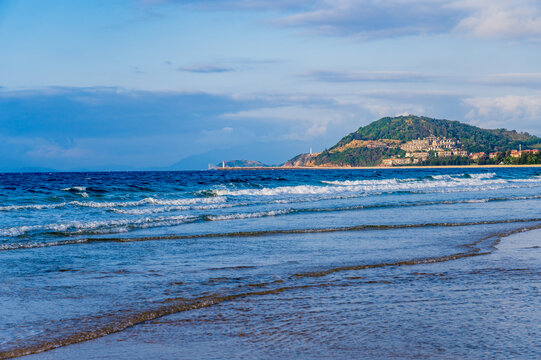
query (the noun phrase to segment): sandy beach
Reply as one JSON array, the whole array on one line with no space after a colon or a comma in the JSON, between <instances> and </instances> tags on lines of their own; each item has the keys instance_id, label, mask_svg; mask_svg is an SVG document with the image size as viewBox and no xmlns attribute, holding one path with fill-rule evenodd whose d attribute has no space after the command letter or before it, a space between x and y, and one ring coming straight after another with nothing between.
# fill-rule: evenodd
<instances>
[{"instance_id":1,"label":"sandy beach","mask_svg":"<svg viewBox=\"0 0 541 360\"><path fill-rule=\"evenodd\" d=\"M534 168L541 167L541 164L536 164L532 165L473 165L431 166L397 166L391 167L387 166L365 167L332 167L328 166L322 167L223 167L225 168L218 167L214 170L360 170L364 169L369 170L392 169L463 169L472 169L495 168Z\"/></svg>"}]
</instances>

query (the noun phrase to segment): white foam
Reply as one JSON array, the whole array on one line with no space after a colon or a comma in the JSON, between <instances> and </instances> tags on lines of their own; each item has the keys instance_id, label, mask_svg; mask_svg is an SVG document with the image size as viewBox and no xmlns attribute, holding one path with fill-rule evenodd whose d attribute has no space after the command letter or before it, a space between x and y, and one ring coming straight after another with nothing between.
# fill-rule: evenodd
<instances>
[{"instance_id":1,"label":"white foam","mask_svg":"<svg viewBox=\"0 0 541 360\"><path fill-rule=\"evenodd\" d=\"M512 179L508 180L508 181L516 183L541 183L541 177L533 177L535 178L527 179Z\"/></svg>"},{"instance_id":2,"label":"white foam","mask_svg":"<svg viewBox=\"0 0 541 360\"><path fill-rule=\"evenodd\" d=\"M406 182L417 181L417 179L386 179L384 180L356 180L334 181L320 181L323 183L332 185L343 186L348 186L369 185L373 186L376 185L384 185L397 184L402 182Z\"/></svg>"},{"instance_id":3,"label":"white foam","mask_svg":"<svg viewBox=\"0 0 541 360\"><path fill-rule=\"evenodd\" d=\"M103 208L135 207L147 205L162 206L177 206L199 204L207 204L222 203L226 201L226 199L217 197L211 198L194 198L172 199L158 199L150 197L137 201L115 202L105 202L87 201L83 202L79 201L73 201L68 204L82 207Z\"/></svg>"},{"instance_id":4,"label":"white foam","mask_svg":"<svg viewBox=\"0 0 541 360\"><path fill-rule=\"evenodd\" d=\"M466 203L486 203L490 200L488 199L471 199L473 200L469 200L463 201Z\"/></svg>"},{"instance_id":5,"label":"white foam","mask_svg":"<svg viewBox=\"0 0 541 360\"><path fill-rule=\"evenodd\" d=\"M486 173L470 174L468 175L472 178L481 179L489 179L493 178L497 176L497 174L493 172L494 173Z\"/></svg>"},{"instance_id":6,"label":"white foam","mask_svg":"<svg viewBox=\"0 0 541 360\"><path fill-rule=\"evenodd\" d=\"M417 180L419 179L396 179L374 180L358 180L332 181L324 182L330 186L303 185L256 189L242 189L238 190L228 189L217 189L213 191L220 196L262 196L295 195L332 194L345 193L360 193L383 192L408 191L435 191L460 188L465 189L472 187L480 187L488 189L492 186L497 185L499 186L509 184L507 180L494 178L492 174L476 174L481 176L469 177L462 176L446 178Z\"/></svg>"},{"instance_id":7,"label":"white foam","mask_svg":"<svg viewBox=\"0 0 541 360\"><path fill-rule=\"evenodd\" d=\"M129 209L121 208L112 208L109 210L121 214L132 215L145 215L161 213L168 212L180 211L201 210L208 210L228 208L236 206L240 206L244 204L213 204L205 205L183 206L168 206L160 207L138 208Z\"/></svg>"},{"instance_id":8,"label":"white foam","mask_svg":"<svg viewBox=\"0 0 541 360\"><path fill-rule=\"evenodd\" d=\"M83 192L87 190L87 187L81 186L72 186L74 187L70 187L62 189L60 190L64 191L74 191Z\"/></svg>"},{"instance_id":9,"label":"white foam","mask_svg":"<svg viewBox=\"0 0 541 360\"><path fill-rule=\"evenodd\" d=\"M18 205L14 205L0 206L0 211L6 211L27 210L36 210L49 209L58 208L66 206L67 203L63 202L64 203L50 204L46 204Z\"/></svg>"},{"instance_id":10,"label":"white foam","mask_svg":"<svg viewBox=\"0 0 541 360\"><path fill-rule=\"evenodd\" d=\"M282 215L290 213L293 210L276 210L272 211L268 211L248 213L239 213L223 215L209 216L207 218L208 220L215 221L232 220L239 219L256 218L272 216Z\"/></svg>"},{"instance_id":11,"label":"white foam","mask_svg":"<svg viewBox=\"0 0 541 360\"><path fill-rule=\"evenodd\" d=\"M194 220L197 217L185 215L175 215L177 216L148 217L133 219L118 219L102 221L71 221L63 223L56 223L40 225L29 225L0 229L0 236L13 237L20 236L32 232L60 232L74 234L78 234L90 231L94 232L124 232L131 228L139 228L139 229L152 227L177 225Z\"/></svg>"},{"instance_id":12,"label":"white foam","mask_svg":"<svg viewBox=\"0 0 541 360\"><path fill-rule=\"evenodd\" d=\"M0 244L0 251L4 250L27 249L36 248L50 247L55 246L72 244L83 243L87 242L87 239L78 239L74 240L54 241L46 242L42 242L14 243Z\"/></svg>"}]
</instances>

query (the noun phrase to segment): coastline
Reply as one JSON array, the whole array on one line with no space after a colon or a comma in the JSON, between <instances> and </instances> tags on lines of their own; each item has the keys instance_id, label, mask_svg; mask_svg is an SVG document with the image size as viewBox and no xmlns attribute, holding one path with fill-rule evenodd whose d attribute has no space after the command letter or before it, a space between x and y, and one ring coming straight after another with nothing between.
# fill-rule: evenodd
<instances>
[{"instance_id":1,"label":"coastline","mask_svg":"<svg viewBox=\"0 0 541 360\"><path fill-rule=\"evenodd\" d=\"M456 165L434 166L383 166L361 167L319 166L321 167L235 167L215 168L210 170L221 170L225 171L230 170L364 170L397 169L453 169L462 168L466 169L489 168L536 168L541 167L541 164L530 164L526 165Z\"/></svg>"}]
</instances>

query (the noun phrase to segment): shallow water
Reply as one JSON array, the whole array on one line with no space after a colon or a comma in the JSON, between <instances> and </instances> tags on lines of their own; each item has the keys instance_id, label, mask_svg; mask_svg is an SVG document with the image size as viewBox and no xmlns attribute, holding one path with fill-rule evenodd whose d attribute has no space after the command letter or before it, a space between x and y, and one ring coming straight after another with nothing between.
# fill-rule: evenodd
<instances>
[{"instance_id":1,"label":"shallow water","mask_svg":"<svg viewBox=\"0 0 541 360\"><path fill-rule=\"evenodd\" d=\"M395 267L346 271L326 282L307 287L293 288L274 294L256 295L220 303L210 307L181 312L136 326L110 336L30 357L38 359L70 359L78 356L87 359L111 359L127 357L140 359L153 358L211 359L232 358L339 358L404 359L433 358L444 359L471 358L510 359L537 359L541 350L541 325L539 318L541 280L541 232L537 230L503 238L491 254L445 262Z\"/></svg>"},{"instance_id":2,"label":"shallow water","mask_svg":"<svg viewBox=\"0 0 541 360\"><path fill-rule=\"evenodd\" d=\"M361 355L378 358L457 357L510 357L536 358L540 352L536 335L539 331L539 248L531 244L520 250L501 247L512 242L498 240L506 234L541 225L541 175L537 168L483 169L260 171L229 171L124 173L0 174L0 254L2 281L0 285L0 358L59 348L38 357L93 358L146 357L179 358L299 356L324 358Z\"/></svg>"}]
</instances>

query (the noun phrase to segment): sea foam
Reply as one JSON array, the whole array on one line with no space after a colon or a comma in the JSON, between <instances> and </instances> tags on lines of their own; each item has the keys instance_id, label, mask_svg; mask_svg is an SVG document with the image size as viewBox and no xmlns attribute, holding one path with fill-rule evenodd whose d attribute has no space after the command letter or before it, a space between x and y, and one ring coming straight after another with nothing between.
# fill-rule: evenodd
<instances>
[{"instance_id":1,"label":"sea foam","mask_svg":"<svg viewBox=\"0 0 541 360\"><path fill-rule=\"evenodd\" d=\"M320 182L327 185L307 185L287 186L272 188L250 189L215 189L214 192L219 196L262 196L295 195L331 194L346 193L388 192L405 191L438 191L450 189L467 189L473 187L480 187L488 189L494 189L511 183L504 179L495 178L495 174L475 174L467 177L463 176L436 176L430 179L396 179L396 178L381 180L348 180L340 181L336 180L330 181L325 180Z\"/></svg>"}]
</instances>

